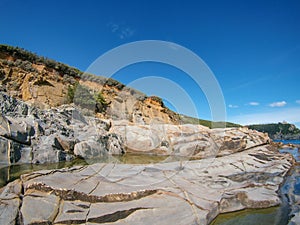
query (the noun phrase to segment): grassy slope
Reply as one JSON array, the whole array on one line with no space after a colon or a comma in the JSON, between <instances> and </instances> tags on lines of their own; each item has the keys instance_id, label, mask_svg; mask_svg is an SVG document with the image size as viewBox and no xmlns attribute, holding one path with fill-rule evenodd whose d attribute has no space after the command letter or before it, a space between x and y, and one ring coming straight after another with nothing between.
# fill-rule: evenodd
<instances>
[{"instance_id":1,"label":"grassy slope","mask_svg":"<svg viewBox=\"0 0 300 225\"><path fill-rule=\"evenodd\" d=\"M241 127L241 125L233 123L228 122L227 121L225 125L224 122L213 122L209 120L198 119L196 118L183 115L180 115L181 121L184 124L199 124L210 128L214 127L212 128L234 127Z\"/></svg>"}]
</instances>

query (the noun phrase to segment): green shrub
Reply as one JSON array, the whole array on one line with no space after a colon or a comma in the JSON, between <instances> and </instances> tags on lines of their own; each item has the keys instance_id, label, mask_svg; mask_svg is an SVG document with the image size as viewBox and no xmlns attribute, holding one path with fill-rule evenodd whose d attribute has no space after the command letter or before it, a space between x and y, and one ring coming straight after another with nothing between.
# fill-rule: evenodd
<instances>
[{"instance_id":1,"label":"green shrub","mask_svg":"<svg viewBox=\"0 0 300 225\"><path fill-rule=\"evenodd\" d=\"M77 82L76 84L72 86L70 85L68 88L67 96L68 100L68 103L73 103L81 108L85 108L86 109L95 111L97 113L101 113L105 111L108 105L105 100L101 93L102 92L93 93L93 91L87 87L81 85Z\"/></svg>"},{"instance_id":2,"label":"green shrub","mask_svg":"<svg viewBox=\"0 0 300 225\"><path fill-rule=\"evenodd\" d=\"M68 103L72 103L74 101L75 91L77 87L79 84L79 82L77 82L73 85L69 85L68 87L67 96L67 101Z\"/></svg>"}]
</instances>

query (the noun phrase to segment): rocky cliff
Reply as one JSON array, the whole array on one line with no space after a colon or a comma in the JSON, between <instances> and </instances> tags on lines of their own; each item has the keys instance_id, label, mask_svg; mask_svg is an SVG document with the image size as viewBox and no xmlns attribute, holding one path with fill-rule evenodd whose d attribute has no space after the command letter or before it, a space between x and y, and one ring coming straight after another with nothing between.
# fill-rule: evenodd
<instances>
[{"instance_id":1,"label":"rocky cliff","mask_svg":"<svg viewBox=\"0 0 300 225\"><path fill-rule=\"evenodd\" d=\"M105 107L97 110L97 102L92 106L97 117L109 119L125 119L135 123L151 123L152 119L159 119L161 122L175 124L179 123L179 115L165 107L161 99L157 97L148 97L144 94L136 90L127 87L115 80L84 73L76 69L43 57L38 56L22 49L3 45L0 45L0 90L7 92L11 96L41 109L47 109L69 103L74 101L74 94L70 100L70 89L78 86L77 84L86 88L93 98L95 93L102 97L105 103ZM83 99L83 103L92 99ZM76 88L75 91L75 102L76 100Z\"/></svg>"},{"instance_id":2,"label":"rocky cliff","mask_svg":"<svg viewBox=\"0 0 300 225\"><path fill-rule=\"evenodd\" d=\"M122 154L126 152L153 153L161 155L165 155L182 156L194 158L202 158L226 155L252 148L258 146L267 144L271 141L266 134L244 128L210 129L200 125L177 125L171 124L155 123L148 125L135 124L127 120L110 120L100 119L96 117L83 115L81 111L73 104L69 105L64 105L49 109L41 109L31 106L4 93L0 92L0 107L2 113L0 117L0 143L1 147L0 158L1 165L7 165L17 163L46 163L72 160L76 157L81 157L86 159L98 157L105 157L111 154Z\"/></svg>"},{"instance_id":3,"label":"rocky cliff","mask_svg":"<svg viewBox=\"0 0 300 225\"><path fill-rule=\"evenodd\" d=\"M39 163L69 161L76 157L90 158L99 157L105 157L109 154L122 154L126 151L133 152L153 153L163 155L185 156L195 158L201 158L229 154L269 143L268 137L261 133L251 131L245 128L232 128L224 130L215 129L211 130L200 125L180 125L180 116L165 107L162 100L158 97L152 96L148 97L136 90L126 87L115 80L83 73L78 70L57 62L36 55L21 49L0 45L0 87L1 109L0 126L1 163L5 165L16 163Z\"/></svg>"}]
</instances>

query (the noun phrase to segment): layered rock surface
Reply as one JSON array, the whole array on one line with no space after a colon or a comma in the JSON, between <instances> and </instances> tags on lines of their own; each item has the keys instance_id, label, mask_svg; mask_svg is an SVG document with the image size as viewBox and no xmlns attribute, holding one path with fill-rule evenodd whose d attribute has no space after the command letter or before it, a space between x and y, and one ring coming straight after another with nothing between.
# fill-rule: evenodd
<instances>
[{"instance_id":1,"label":"layered rock surface","mask_svg":"<svg viewBox=\"0 0 300 225\"><path fill-rule=\"evenodd\" d=\"M2 113L0 117L0 159L1 164L6 165L16 163L46 163L72 160L74 157L79 156L86 159L98 157L105 157L109 154L122 154L126 150L130 152L153 153L163 155L183 156L197 158L201 158L219 156L230 154L254 147L269 143L269 137L262 133L244 128L210 129L200 125L178 125L155 123L148 125L140 125L131 123L127 120L115 121L110 121L84 115L72 105L65 105L50 109L41 110L11 97L4 93L0 92L0 106Z\"/></svg>"},{"instance_id":2,"label":"layered rock surface","mask_svg":"<svg viewBox=\"0 0 300 225\"><path fill-rule=\"evenodd\" d=\"M122 139L129 152L138 152L153 153L165 155L171 155L186 156L196 158L202 158L226 155L245 150L254 147L270 143L270 140L267 134L244 128L209 129L206 127L199 125L180 125L162 124L140 125L132 125L125 123L120 123L114 122L111 132L115 133L122 137Z\"/></svg>"},{"instance_id":3,"label":"layered rock surface","mask_svg":"<svg viewBox=\"0 0 300 225\"><path fill-rule=\"evenodd\" d=\"M262 146L225 156L192 161L161 163L149 165L101 164L48 171L41 171L22 176L21 179L7 185L0 195L1 224L15 224L16 221L23 224L156 224L176 224L180 225L201 224L209 224L218 214L248 208L263 208L278 205L280 201L277 192L284 176L292 166L291 156L272 151L268 146Z\"/></svg>"}]
</instances>

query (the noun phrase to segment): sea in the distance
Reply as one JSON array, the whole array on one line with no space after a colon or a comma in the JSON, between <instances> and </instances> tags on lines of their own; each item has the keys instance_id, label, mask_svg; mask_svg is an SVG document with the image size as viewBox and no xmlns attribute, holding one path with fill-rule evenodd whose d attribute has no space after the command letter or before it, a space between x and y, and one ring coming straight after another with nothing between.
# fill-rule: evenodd
<instances>
[{"instance_id":1,"label":"sea in the distance","mask_svg":"<svg viewBox=\"0 0 300 225\"><path fill-rule=\"evenodd\" d=\"M300 146L300 140L274 140L274 142L282 142L284 144L297 144L298 145L299 144Z\"/></svg>"}]
</instances>

